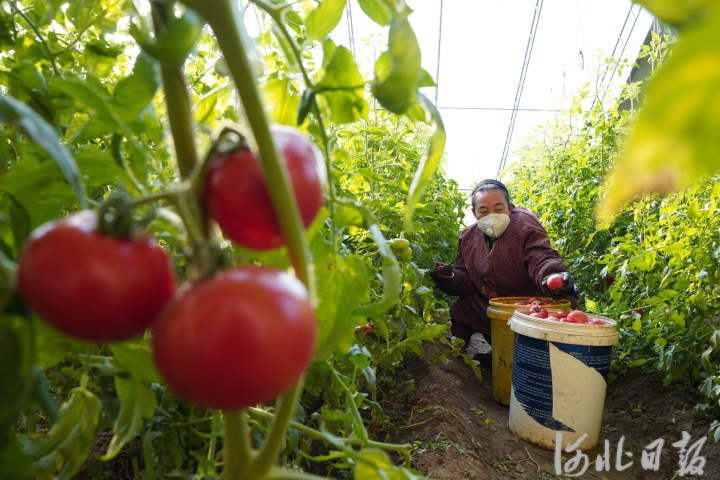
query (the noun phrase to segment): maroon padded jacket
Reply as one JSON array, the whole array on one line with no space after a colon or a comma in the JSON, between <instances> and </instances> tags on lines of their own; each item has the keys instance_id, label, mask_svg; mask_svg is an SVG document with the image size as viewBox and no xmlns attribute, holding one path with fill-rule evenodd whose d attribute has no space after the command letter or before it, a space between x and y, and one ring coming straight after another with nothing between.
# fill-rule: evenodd
<instances>
[{"instance_id":1,"label":"maroon padded jacket","mask_svg":"<svg viewBox=\"0 0 720 480\"><path fill-rule=\"evenodd\" d=\"M480 331L490 341L490 322L486 313L490 298L513 296L553 296L547 288L541 285L543 279L549 274L568 271L558 252L551 247L547 233L538 220L531 212L511 205L510 222L504 233L497 238L492 249L487 251L485 234L474 224L464 229L459 237L457 255L455 259L452 277L437 285L448 294L459 296L450 309L453 335L468 341L473 332ZM571 298L573 305L577 304L575 298Z\"/></svg>"}]
</instances>

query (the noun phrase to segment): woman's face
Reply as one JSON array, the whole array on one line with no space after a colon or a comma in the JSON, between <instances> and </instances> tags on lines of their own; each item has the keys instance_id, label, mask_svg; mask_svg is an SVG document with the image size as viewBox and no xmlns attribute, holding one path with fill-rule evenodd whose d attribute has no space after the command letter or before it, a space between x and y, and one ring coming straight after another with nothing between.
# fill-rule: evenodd
<instances>
[{"instance_id":1,"label":"woman's face","mask_svg":"<svg viewBox=\"0 0 720 480\"><path fill-rule=\"evenodd\" d=\"M491 190L480 191L475 194L475 209L474 214L476 219L479 219L491 213L508 214L510 213L506 198L503 192L499 189L489 189Z\"/></svg>"}]
</instances>

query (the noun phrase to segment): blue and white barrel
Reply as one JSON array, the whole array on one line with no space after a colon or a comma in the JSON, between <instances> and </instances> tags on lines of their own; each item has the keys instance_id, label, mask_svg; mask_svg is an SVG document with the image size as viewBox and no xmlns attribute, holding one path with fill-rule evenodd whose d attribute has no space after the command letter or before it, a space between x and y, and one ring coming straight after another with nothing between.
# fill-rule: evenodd
<instances>
[{"instance_id":1,"label":"blue and white barrel","mask_svg":"<svg viewBox=\"0 0 720 480\"><path fill-rule=\"evenodd\" d=\"M576 324L536 318L516 311L509 321L510 328L515 332L514 354L509 417L509 428L517 435L549 449L555 449L556 432L562 432L562 448L574 443L583 435L588 434L577 448L584 450L594 447L598 442L606 393L612 346L618 342L617 323L608 318L592 315L587 317L604 320L602 325Z\"/></svg>"}]
</instances>

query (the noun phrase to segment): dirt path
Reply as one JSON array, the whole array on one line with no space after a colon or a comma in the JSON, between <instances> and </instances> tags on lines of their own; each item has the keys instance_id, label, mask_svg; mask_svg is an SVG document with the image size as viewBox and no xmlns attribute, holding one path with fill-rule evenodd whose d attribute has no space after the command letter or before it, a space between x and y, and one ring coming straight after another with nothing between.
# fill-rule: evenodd
<instances>
[{"instance_id":1,"label":"dirt path","mask_svg":"<svg viewBox=\"0 0 720 480\"><path fill-rule=\"evenodd\" d=\"M468 366L458 359L453 358L444 366L437 358L444 346L435 344L426 348L426 356L414 366L415 389L407 394L396 396L383 403L396 412L403 412L406 416L389 435L390 440L400 442L414 442L413 467L434 479L482 480L491 479L554 479L571 477L555 474L554 452L540 448L515 436L508 428L508 408L496 403L492 397L491 375L486 370L482 381L477 380ZM577 479L672 479L679 468L679 450L670 444L683 439L682 431L691 433L688 448L707 434L709 421L694 422L692 416L693 398L691 393L663 387L661 381L644 375L638 369L609 384L599 450L589 451L589 469ZM708 439L698 454L706 460L703 477L687 475L683 478L720 480L720 446ZM657 438L664 438L659 471L645 470L641 464L643 449ZM596 471L596 457L603 452L606 438L610 443L610 471ZM624 435L623 454L620 464L624 465L632 461L632 466L622 471L617 471L616 462L619 441ZM562 465L574 456L565 453Z\"/></svg>"}]
</instances>

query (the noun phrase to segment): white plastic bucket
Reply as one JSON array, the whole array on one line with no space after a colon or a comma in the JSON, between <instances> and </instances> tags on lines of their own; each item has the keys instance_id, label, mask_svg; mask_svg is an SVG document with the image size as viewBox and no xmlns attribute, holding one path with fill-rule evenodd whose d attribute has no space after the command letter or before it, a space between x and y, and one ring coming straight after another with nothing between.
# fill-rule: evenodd
<instances>
[{"instance_id":1,"label":"white plastic bucket","mask_svg":"<svg viewBox=\"0 0 720 480\"><path fill-rule=\"evenodd\" d=\"M596 446L599 437L605 400L612 345L618 343L617 323L607 318L593 315L587 317L602 319L605 325L575 324L537 318L516 311L509 321L510 328L515 332L514 356L509 416L509 428L517 435L549 449L555 449L556 432L562 432L562 449L573 443L587 433L586 437L576 448L586 450Z\"/></svg>"}]
</instances>

